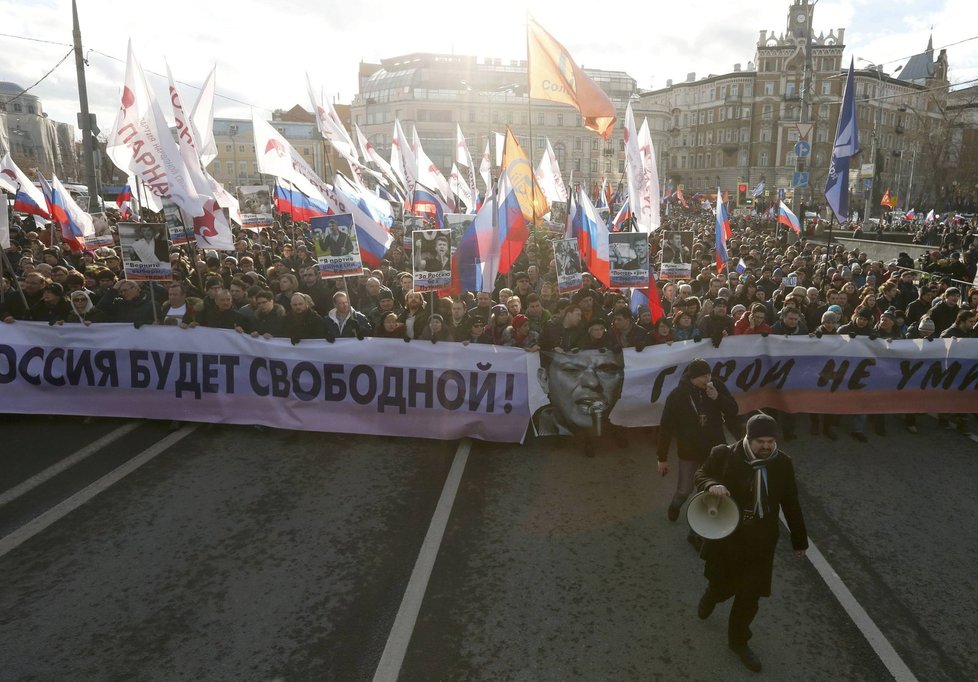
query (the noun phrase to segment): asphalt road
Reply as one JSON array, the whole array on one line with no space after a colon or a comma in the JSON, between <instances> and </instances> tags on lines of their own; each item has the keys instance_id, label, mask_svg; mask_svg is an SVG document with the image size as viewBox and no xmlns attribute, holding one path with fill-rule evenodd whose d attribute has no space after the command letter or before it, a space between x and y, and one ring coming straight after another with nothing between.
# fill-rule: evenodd
<instances>
[{"instance_id":1,"label":"asphalt road","mask_svg":"<svg viewBox=\"0 0 978 682\"><path fill-rule=\"evenodd\" d=\"M0 680L372 680L455 454L457 443L320 434L201 425L174 445L0 558ZM571 438L536 439L521 447L474 442L400 672L401 680L709 680L753 677L725 647L726 604L704 623L695 617L696 602L704 586L701 561L685 541L685 525L664 518L676 478L656 476L649 430L634 430L625 449L608 439L589 460ZM921 680L978 680L974 567L978 562L971 482L978 479L978 443L923 417L920 435L907 435L892 417L889 438L871 436L869 445L806 436L785 446L795 461L811 538L908 667ZM774 596L762 602L752 641L770 678L796 680L891 680L884 665L809 561L797 560L783 539L776 558ZM0 415L0 495L130 422ZM109 445L0 508L0 536L8 536L170 434L166 423L140 422Z\"/></svg>"}]
</instances>

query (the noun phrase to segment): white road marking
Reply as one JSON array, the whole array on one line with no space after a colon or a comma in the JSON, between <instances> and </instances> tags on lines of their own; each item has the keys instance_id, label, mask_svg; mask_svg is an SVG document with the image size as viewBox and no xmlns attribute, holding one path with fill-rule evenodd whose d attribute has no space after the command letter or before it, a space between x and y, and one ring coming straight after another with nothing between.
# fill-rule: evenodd
<instances>
[{"instance_id":1,"label":"white road marking","mask_svg":"<svg viewBox=\"0 0 978 682\"><path fill-rule=\"evenodd\" d=\"M6 505L71 467L99 451L140 426L143 421L136 421L123 425L42 471L0 494L0 506Z\"/></svg>"},{"instance_id":2,"label":"white road marking","mask_svg":"<svg viewBox=\"0 0 978 682\"><path fill-rule=\"evenodd\" d=\"M872 619L850 591L813 542L809 538L809 546L806 555L820 576L893 677L896 682L916 682L917 678L892 646ZM783 512L780 517L783 525L788 528Z\"/></svg>"},{"instance_id":3,"label":"white road marking","mask_svg":"<svg viewBox=\"0 0 978 682\"><path fill-rule=\"evenodd\" d=\"M471 440L466 438L460 442L440 497L411 575L386 644L373 678L374 682L393 682L397 680L420 610L426 590L454 502L471 447Z\"/></svg>"},{"instance_id":4,"label":"white road marking","mask_svg":"<svg viewBox=\"0 0 978 682\"><path fill-rule=\"evenodd\" d=\"M114 470L58 504L0 540L0 558L17 547L87 502L123 478L151 460L192 433L200 425L195 424L186 426L175 432L168 435Z\"/></svg>"}]
</instances>

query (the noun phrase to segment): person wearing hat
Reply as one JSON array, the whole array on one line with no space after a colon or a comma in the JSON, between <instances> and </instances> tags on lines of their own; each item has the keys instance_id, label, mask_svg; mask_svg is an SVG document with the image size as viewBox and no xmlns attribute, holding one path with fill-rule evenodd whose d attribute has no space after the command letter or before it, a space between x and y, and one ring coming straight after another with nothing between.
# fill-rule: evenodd
<instances>
[{"instance_id":1,"label":"person wearing hat","mask_svg":"<svg viewBox=\"0 0 978 682\"><path fill-rule=\"evenodd\" d=\"M396 314L399 312L396 308L394 296L391 290L386 287L381 287L377 295L377 303L376 307L369 311L367 315L372 327L376 330L380 328L383 321L387 314L392 312Z\"/></svg>"},{"instance_id":2,"label":"person wearing hat","mask_svg":"<svg viewBox=\"0 0 978 682\"><path fill-rule=\"evenodd\" d=\"M876 326L875 330L879 338L891 340L904 338L900 328L898 325L896 312L893 307L889 307L885 311L881 313L880 318Z\"/></svg>"},{"instance_id":3,"label":"person wearing hat","mask_svg":"<svg viewBox=\"0 0 978 682\"><path fill-rule=\"evenodd\" d=\"M40 299L30 307L30 320L41 321L53 324L64 321L71 313L71 308L65 297L63 286L56 282L49 282L43 287Z\"/></svg>"},{"instance_id":4,"label":"person wearing hat","mask_svg":"<svg viewBox=\"0 0 978 682\"><path fill-rule=\"evenodd\" d=\"M658 474L665 477L669 471L668 456L672 441L676 439L678 462L676 490L667 510L667 519L677 521L681 507L693 490L693 478L696 470L706 459L713 447L726 442L724 427L725 422L733 432L739 431L738 416L738 405L721 379L713 376L711 366L704 360L696 358L688 364L677 385L665 399L659 429L657 445ZM688 539L695 544L700 540L691 531Z\"/></svg>"},{"instance_id":5,"label":"person wearing hat","mask_svg":"<svg viewBox=\"0 0 978 682\"><path fill-rule=\"evenodd\" d=\"M477 314L470 315L468 329L465 336L461 338L455 337L465 345L469 345L470 343L491 345L492 341L486 330L486 320L481 316Z\"/></svg>"},{"instance_id":6,"label":"person wearing hat","mask_svg":"<svg viewBox=\"0 0 978 682\"><path fill-rule=\"evenodd\" d=\"M760 597L770 597L774 556L779 534L779 511L784 512L795 556L804 559L808 545L808 537L800 502L792 460L777 446L778 426L774 419L764 414L757 414L748 420L746 437L731 445L719 445L713 448L705 462L696 472L694 478L697 490L721 497L731 497L740 511L740 523L731 534L722 539L705 541L701 554L706 563L704 572L708 585L698 604L697 616L704 621L711 615L717 604L733 597L727 630L728 646L749 670L760 671L762 667L760 659L748 644L752 636L751 625L758 610Z\"/></svg>"},{"instance_id":7,"label":"person wearing hat","mask_svg":"<svg viewBox=\"0 0 978 682\"><path fill-rule=\"evenodd\" d=\"M503 335L503 345L513 347L522 348L528 352L539 351L539 334L531 329L529 318L526 315L520 314L513 316L512 323L505 331Z\"/></svg>"}]
</instances>

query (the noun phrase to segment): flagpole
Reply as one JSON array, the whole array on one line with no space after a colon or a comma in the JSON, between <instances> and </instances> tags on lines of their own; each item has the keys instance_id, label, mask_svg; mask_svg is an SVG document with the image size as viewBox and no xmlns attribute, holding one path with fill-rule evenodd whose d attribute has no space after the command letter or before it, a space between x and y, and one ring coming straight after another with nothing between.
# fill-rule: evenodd
<instances>
[{"instance_id":1,"label":"flagpole","mask_svg":"<svg viewBox=\"0 0 978 682\"><path fill-rule=\"evenodd\" d=\"M530 167L532 219L531 232L536 226L536 204L535 200L536 196L535 188L536 184L534 169L534 157L533 122L531 88L530 75L531 71L530 66L530 49L529 28L528 24L529 20L529 13L527 10L526 15L527 22L526 27L527 67L527 99L529 123L529 163Z\"/></svg>"}]
</instances>

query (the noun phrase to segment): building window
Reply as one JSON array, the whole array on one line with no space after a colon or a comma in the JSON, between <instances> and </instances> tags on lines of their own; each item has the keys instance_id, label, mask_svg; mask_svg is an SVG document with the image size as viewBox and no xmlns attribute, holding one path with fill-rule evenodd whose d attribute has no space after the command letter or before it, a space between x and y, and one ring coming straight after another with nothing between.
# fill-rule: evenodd
<instances>
[{"instance_id":1,"label":"building window","mask_svg":"<svg viewBox=\"0 0 978 682\"><path fill-rule=\"evenodd\" d=\"M769 156L767 151L761 151L759 155L759 162L760 166L769 166Z\"/></svg>"},{"instance_id":2,"label":"building window","mask_svg":"<svg viewBox=\"0 0 978 682\"><path fill-rule=\"evenodd\" d=\"M722 106L719 110L719 121L722 122L726 120L726 111Z\"/></svg>"},{"instance_id":3,"label":"building window","mask_svg":"<svg viewBox=\"0 0 978 682\"><path fill-rule=\"evenodd\" d=\"M581 137L574 137L574 151L579 152L583 151L583 142Z\"/></svg>"},{"instance_id":4,"label":"building window","mask_svg":"<svg viewBox=\"0 0 978 682\"><path fill-rule=\"evenodd\" d=\"M620 160L618 164L618 173L624 173L625 171L625 162L624 160Z\"/></svg>"},{"instance_id":5,"label":"building window","mask_svg":"<svg viewBox=\"0 0 978 682\"><path fill-rule=\"evenodd\" d=\"M537 125L542 126L546 125L545 124L545 117L544 113L538 113L537 120Z\"/></svg>"},{"instance_id":6,"label":"building window","mask_svg":"<svg viewBox=\"0 0 978 682\"><path fill-rule=\"evenodd\" d=\"M579 158L575 158L572 163L573 169L576 172L581 172L581 159Z\"/></svg>"},{"instance_id":7,"label":"building window","mask_svg":"<svg viewBox=\"0 0 978 682\"><path fill-rule=\"evenodd\" d=\"M238 146L238 150L240 153L244 153L246 148L245 145L240 145Z\"/></svg>"},{"instance_id":8,"label":"building window","mask_svg":"<svg viewBox=\"0 0 978 682\"><path fill-rule=\"evenodd\" d=\"M736 84L731 84L730 88L730 92L731 96L738 96L739 92L739 84L734 83Z\"/></svg>"},{"instance_id":9,"label":"building window","mask_svg":"<svg viewBox=\"0 0 978 682\"><path fill-rule=\"evenodd\" d=\"M30 114L36 114L36 109L34 105L29 104L28 106L27 104L27 112Z\"/></svg>"},{"instance_id":10,"label":"building window","mask_svg":"<svg viewBox=\"0 0 978 682\"><path fill-rule=\"evenodd\" d=\"M787 138L789 142L796 142L799 137L798 132L796 128L790 128L788 131Z\"/></svg>"},{"instance_id":11,"label":"building window","mask_svg":"<svg viewBox=\"0 0 978 682\"><path fill-rule=\"evenodd\" d=\"M557 114L557 125L559 126L563 126L564 124L564 115L562 114Z\"/></svg>"},{"instance_id":12,"label":"building window","mask_svg":"<svg viewBox=\"0 0 978 682\"><path fill-rule=\"evenodd\" d=\"M744 96L747 97L751 97L752 95L752 85L750 84L745 84L744 92Z\"/></svg>"},{"instance_id":13,"label":"building window","mask_svg":"<svg viewBox=\"0 0 978 682\"><path fill-rule=\"evenodd\" d=\"M14 103L13 108L14 113L22 113L22 106L18 103Z\"/></svg>"},{"instance_id":14,"label":"building window","mask_svg":"<svg viewBox=\"0 0 978 682\"><path fill-rule=\"evenodd\" d=\"M557 160L558 166L563 167L566 165L566 149L564 143L557 143L554 147L554 153Z\"/></svg>"},{"instance_id":15,"label":"building window","mask_svg":"<svg viewBox=\"0 0 978 682\"><path fill-rule=\"evenodd\" d=\"M765 128L760 131L760 141L767 143L771 142L771 130Z\"/></svg>"},{"instance_id":16,"label":"building window","mask_svg":"<svg viewBox=\"0 0 978 682\"><path fill-rule=\"evenodd\" d=\"M786 155L786 165L794 167L796 164L796 157L793 151L789 151Z\"/></svg>"},{"instance_id":17,"label":"building window","mask_svg":"<svg viewBox=\"0 0 978 682\"><path fill-rule=\"evenodd\" d=\"M785 90L785 97L793 97L795 94L795 83L790 81L786 83Z\"/></svg>"},{"instance_id":18,"label":"building window","mask_svg":"<svg viewBox=\"0 0 978 682\"><path fill-rule=\"evenodd\" d=\"M823 128L816 131L816 142L823 143L828 142L828 135L826 129Z\"/></svg>"},{"instance_id":19,"label":"building window","mask_svg":"<svg viewBox=\"0 0 978 682\"><path fill-rule=\"evenodd\" d=\"M739 140L741 143L745 143L749 142L749 128L741 128L739 132Z\"/></svg>"},{"instance_id":20,"label":"building window","mask_svg":"<svg viewBox=\"0 0 978 682\"><path fill-rule=\"evenodd\" d=\"M710 131L706 133L706 144L708 145L712 145L713 143L713 133L714 132Z\"/></svg>"},{"instance_id":21,"label":"building window","mask_svg":"<svg viewBox=\"0 0 978 682\"><path fill-rule=\"evenodd\" d=\"M227 161L226 164L228 177L230 177L234 175L234 168L233 161Z\"/></svg>"},{"instance_id":22,"label":"building window","mask_svg":"<svg viewBox=\"0 0 978 682\"><path fill-rule=\"evenodd\" d=\"M769 96L774 95L774 82L766 82L764 85L764 95Z\"/></svg>"},{"instance_id":23,"label":"building window","mask_svg":"<svg viewBox=\"0 0 978 682\"><path fill-rule=\"evenodd\" d=\"M822 95L827 96L832 94L832 83L826 80L822 82Z\"/></svg>"},{"instance_id":24,"label":"building window","mask_svg":"<svg viewBox=\"0 0 978 682\"><path fill-rule=\"evenodd\" d=\"M598 173L599 171L598 159L591 159L590 164L590 172L593 173Z\"/></svg>"},{"instance_id":25,"label":"building window","mask_svg":"<svg viewBox=\"0 0 978 682\"><path fill-rule=\"evenodd\" d=\"M594 152L599 152L600 150L599 144L600 144L598 139L592 139L591 144L591 151Z\"/></svg>"}]
</instances>

